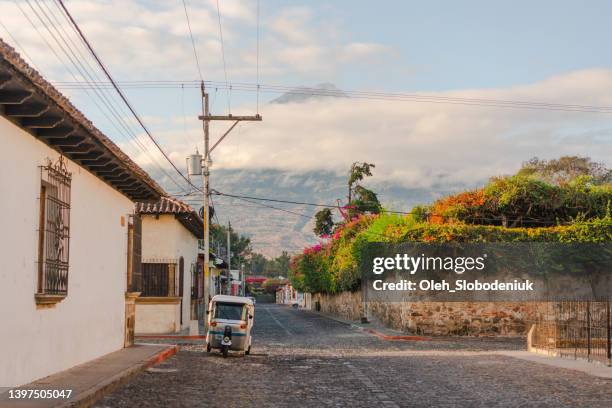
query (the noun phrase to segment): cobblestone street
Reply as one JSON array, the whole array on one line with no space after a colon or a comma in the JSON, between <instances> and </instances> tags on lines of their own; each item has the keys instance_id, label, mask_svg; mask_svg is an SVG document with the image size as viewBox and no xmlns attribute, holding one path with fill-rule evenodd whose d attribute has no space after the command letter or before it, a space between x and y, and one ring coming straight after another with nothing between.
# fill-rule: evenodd
<instances>
[{"instance_id":1,"label":"cobblestone street","mask_svg":"<svg viewBox=\"0 0 612 408\"><path fill-rule=\"evenodd\" d=\"M276 407L333 406L370 407L374 406L405 407L612 407L612 381L594 377L575 371L557 368L495 354L495 350L516 349L524 342L512 340L465 338L439 339L428 341L386 341L337 321L312 313L272 304L257 304L252 355L244 357L235 354L224 360L218 352L206 353L202 344L195 341L182 341L180 352L174 357L138 376L96 404L97 407Z\"/></svg>"}]
</instances>

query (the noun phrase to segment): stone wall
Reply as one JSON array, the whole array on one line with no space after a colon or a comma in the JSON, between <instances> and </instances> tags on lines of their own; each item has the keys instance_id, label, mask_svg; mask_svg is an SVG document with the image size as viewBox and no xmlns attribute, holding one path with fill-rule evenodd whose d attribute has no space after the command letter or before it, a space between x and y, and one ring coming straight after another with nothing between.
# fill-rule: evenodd
<instances>
[{"instance_id":1,"label":"stone wall","mask_svg":"<svg viewBox=\"0 0 612 408\"><path fill-rule=\"evenodd\" d=\"M320 308L320 312L333 315L348 320L359 320L362 315L363 309L361 299L361 292L344 292L334 295L316 293L312 295L312 306L315 310L317 302L319 302Z\"/></svg>"},{"instance_id":2,"label":"stone wall","mask_svg":"<svg viewBox=\"0 0 612 408\"><path fill-rule=\"evenodd\" d=\"M369 315L391 328L410 333L429 335L485 335L522 336L526 335L532 322L535 320L537 311L541 304L537 302L434 302L423 301L395 303L369 302ZM319 294L313 295L313 304L318 300L320 304L320 311L329 314L350 320L359 320L362 313L361 292L346 292L335 295Z\"/></svg>"},{"instance_id":3,"label":"stone wall","mask_svg":"<svg viewBox=\"0 0 612 408\"><path fill-rule=\"evenodd\" d=\"M532 321L534 321L538 303L534 302L426 302L384 303L369 303L370 314L389 327L411 333L430 335L493 335L516 336L526 335Z\"/></svg>"}]
</instances>

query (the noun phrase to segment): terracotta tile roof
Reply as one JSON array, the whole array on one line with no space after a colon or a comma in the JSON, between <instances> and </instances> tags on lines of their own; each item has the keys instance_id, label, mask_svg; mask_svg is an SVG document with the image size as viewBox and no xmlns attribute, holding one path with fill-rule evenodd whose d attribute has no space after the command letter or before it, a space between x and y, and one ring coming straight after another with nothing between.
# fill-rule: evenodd
<instances>
[{"instance_id":1,"label":"terracotta tile roof","mask_svg":"<svg viewBox=\"0 0 612 408\"><path fill-rule=\"evenodd\" d=\"M166 196L160 198L160 200L154 203L137 202L135 205L135 210L137 214L146 215L175 215L179 222L193 234L196 238L201 239L203 236L203 221L193 208L182 201Z\"/></svg>"},{"instance_id":2,"label":"terracotta tile roof","mask_svg":"<svg viewBox=\"0 0 612 408\"><path fill-rule=\"evenodd\" d=\"M179 200L165 196L158 201L153 203L144 203L140 202L136 203L136 212L142 214L188 214L192 213L196 214L194 209L187 204Z\"/></svg>"},{"instance_id":3,"label":"terracotta tile roof","mask_svg":"<svg viewBox=\"0 0 612 408\"><path fill-rule=\"evenodd\" d=\"M0 109L0 114L52 147L81 165L118 190L135 200L140 199L152 200L167 194L145 171L130 159L120 148L98 129L63 95L34 69L26 63L14 49L0 38L0 96L13 97L23 95L24 99L16 102L10 101L15 113ZM51 125L40 125L55 119L60 121ZM41 110L33 115L31 110L37 108ZM29 117L24 117L23 111L28 111ZM41 105L47 109L40 109Z\"/></svg>"}]
</instances>

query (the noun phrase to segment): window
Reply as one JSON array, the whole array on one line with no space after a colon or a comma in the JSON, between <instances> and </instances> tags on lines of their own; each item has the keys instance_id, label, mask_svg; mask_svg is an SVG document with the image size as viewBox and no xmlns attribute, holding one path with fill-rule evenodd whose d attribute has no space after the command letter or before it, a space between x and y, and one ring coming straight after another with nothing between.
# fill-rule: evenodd
<instances>
[{"instance_id":1,"label":"window","mask_svg":"<svg viewBox=\"0 0 612 408\"><path fill-rule=\"evenodd\" d=\"M233 303L223 303L219 302L215 304L214 318L220 319L231 320L246 320L245 313L246 309L243 304Z\"/></svg>"},{"instance_id":2,"label":"window","mask_svg":"<svg viewBox=\"0 0 612 408\"><path fill-rule=\"evenodd\" d=\"M198 299L202 297L202 284L200 276L201 272L200 266L193 263L191 265L191 296L192 300Z\"/></svg>"},{"instance_id":3,"label":"window","mask_svg":"<svg viewBox=\"0 0 612 408\"><path fill-rule=\"evenodd\" d=\"M181 256L179 259L179 278L178 282L179 288L178 287L179 296L183 297L183 293L184 271L184 258Z\"/></svg>"},{"instance_id":4,"label":"window","mask_svg":"<svg viewBox=\"0 0 612 408\"><path fill-rule=\"evenodd\" d=\"M37 295L48 295L58 297L63 297L67 295L68 285L69 255L71 174L67 170L62 156L54 165L50 160L46 166L41 166L40 210L39 215L38 260L38 280Z\"/></svg>"},{"instance_id":5,"label":"window","mask_svg":"<svg viewBox=\"0 0 612 408\"><path fill-rule=\"evenodd\" d=\"M173 262L143 262L141 266L142 268L142 284L141 297L173 297L182 296L183 274L177 272L177 264L174 260Z\"/></svg>"},{"instance_id":6,"label":"window","mask_svg":"<svg viewBox=\"0 0 612 408\"><path fill-rule=\"evenodd\" d=\"M128 231L128 246L127 269L127 290L130 292L139 292L142 287L142 258L141 254L142 250L142 222L140 217L137 213L129 216Z\"/></svg>"}]
</instances>

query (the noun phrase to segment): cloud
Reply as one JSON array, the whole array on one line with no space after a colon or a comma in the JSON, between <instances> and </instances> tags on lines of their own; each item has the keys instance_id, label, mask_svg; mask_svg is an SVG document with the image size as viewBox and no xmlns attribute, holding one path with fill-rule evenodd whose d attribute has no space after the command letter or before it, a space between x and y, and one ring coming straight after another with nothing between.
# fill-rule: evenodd
<instances>
[{"instance_id":1,"label":"cloud","mask_svg":"<svg viewBox=\"0 0 612 408\"><path fill-rule=\"evenodd\" d=\"M106 63L116 78L124 80L137 79L193 79L198 77L182 2L142 2L135 0L108 0L100 2L72 0L67 6L98 53ZM295 73L303 77L314 78L331 74L344 64L363 56L377 53L386 47L373 43L346 43L337 38L336 27L323 16L316 16L310 7L282 7L263 10L260 31L260 73L262 77ZM0 0L0 14L2 21L19 43L18 51L27 53L44 75L54 80L74 80L65 67L75 70L61 50L66 44L56 44L54 37L59 41L68 34L75 44L81 43L55 2L18 2L19 6L8 0ZM255 2L247 0L226 0L220 3L227 69L230 79L252 77L256 71L256 32L257 28ZM224 76L216 0L202 2L188 1L187 6L204 76L208 79L219 79ZM89 60L86 50L78 45L85 58ZM19 7L28 15L35 28L23 14ZM45 22L38 21L38 14Z\"/></svg>"},{"instance_id":2,"label":"cloud","mask_svg":"<svg viewBox=\"0 0 612 408\"><path fill-rule=\"evenodd\" d=\"M352 42L342 47L341 51L338 57L343 61L348 62L354 60L371 57L372 56L385 54L390 52L391 48L382 44L374 43L356 42Z\"/></svg>"},{"instance_id":3,"label":"cloud","mask_svg":"<svg viewBox=\"0 0 612 408\"><path fill-rule=\"evenodd\" d=\"M239 138L230 138L215 152L216 166L227 168L274 168L296 171L322 169L344 172L353 160L376 162L376 179L397 182L408 186L421 187L479 182L491 176L515 172L522 162L534 156L549 158L564 155L587 155L612 165L612 127L606 114L496 108L445 104L380 101L358 99L328 98L297 104L266 105L262 110L264 122L244 125ZM462 96L484 99L544 101L602 106L612 106L612 96L606 91L612 87L612 70L595 69L560 75L535 84L509 88L456 91L436 93L437 96ZM217 134L222 128L214 127Z\"/></svg>"},{"instance_id":4,"label":"cloud","mask_svg":"<svg viewBox=\"0 0 612 408\"><path fill-rule=\"evenodd\" d=\"M277 15L270 23L271 32L275 34L280 38L285 40L290 43L297 44L303 44L312 42L316 37L315 32L308 29L307 26L311 19L312 13L307 7L295 7L286 9Z\"/></svg>"}]
</instances>

